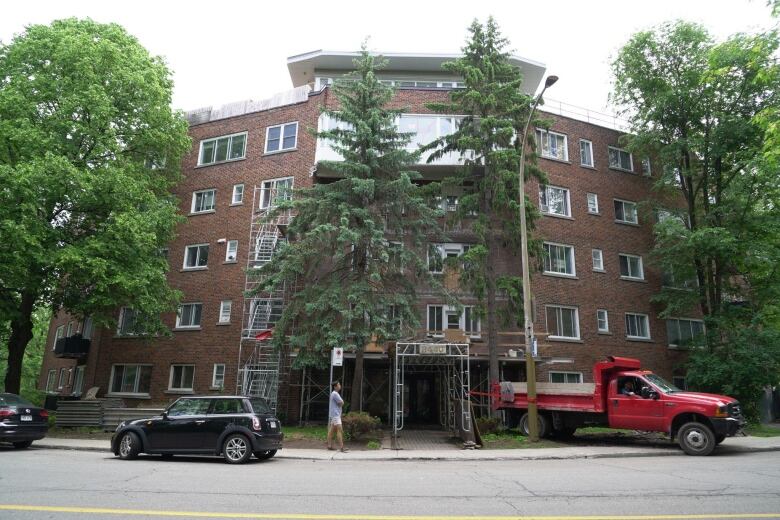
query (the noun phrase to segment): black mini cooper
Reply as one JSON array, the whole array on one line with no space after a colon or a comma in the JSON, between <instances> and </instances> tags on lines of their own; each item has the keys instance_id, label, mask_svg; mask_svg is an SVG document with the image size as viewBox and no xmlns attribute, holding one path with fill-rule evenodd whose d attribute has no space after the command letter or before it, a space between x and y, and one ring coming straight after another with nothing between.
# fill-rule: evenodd
<instances>
[{"instance_id":1,"label":"black mini cooper","mask_svg":"<svg viewBox=\"0 0 780 520\"><path fill-rule=\"evenodd\" d=\"M280 423L266 402L262 399L237 396L209 396L205 397L183 397L175 401L159 416L120 423L112 437L111 446L114 454L125 460L134 459L141 453L169 456L179 454L222 455L227 463L245 463L253 454L259 459L263 460L272 458L282 446L283 436Z\"/></svg>"}]
</instances>

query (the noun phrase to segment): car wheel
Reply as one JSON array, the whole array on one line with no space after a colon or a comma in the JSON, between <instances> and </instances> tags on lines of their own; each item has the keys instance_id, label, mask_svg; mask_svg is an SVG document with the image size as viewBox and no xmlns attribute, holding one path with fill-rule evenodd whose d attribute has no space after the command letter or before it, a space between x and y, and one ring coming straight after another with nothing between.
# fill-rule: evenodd
<instances>
[{"instance_id":1,"label":"car wheel","mask_svg":"<svg viewBox=\"0 0 780 520\"><path fill-rule=\"evenodd\" d=\"M13 444L14 448L19 449L25 449L31 446L33 442L34 441L21 441L19 442L14 442Z\"/></svg>"},{"instance_id":2,"label":"car wheel","mask_svg":"<svg viewBox=\"0 0 780 520\"><path fill-rule=\"evenodd\" d=\"M133 432L125 432L122 436L119 442L118 454L121 460L132 460L136 458L140 452L141 446L140 440L137 434Z\"/></svg>"},{"instance_id":3,"label":"car wheel","mask_svg":"<svg viewBox=\"0 0 780 520\"><path fill-rule=\"evenodd\" d=\"M548 422L545 416L539 413L538 418L538 435L540 439L546 436L548 431ZM529 436L529 417L528 413L524 413L521 418L519 424L519 428L521 435L525 436Z\"/></svg>"},{"instance_id":4,"label":"car wheel","mask_svg":"<svg viewBox=\"0 0 780 520\"><path fill-rule=\"evenodd\" d=\"M277 450L266 450L264 451L258 451L254 453L255 457L260 460L266 460L272 458L277 452Z\"/></svg>"},{"instance_id":5,"label":"car wheel","mask_svg":"<svg viewBox=\"0 0 780 520\"><path fill-rule=\"evenodd\" d=\"M246 462L252 455L251 447L247 438L241 434L232 434L225 439L222 450L224 458L227 463L238 464Z\"/></svg>"},{"instance_id":6,"label":"car wheel","mask_svg":"<svg viewBox=\"0 0 780 520\"><path fill-rule=\"evenodd\" d=\"M695 422L690 422L683 425L678 432L678 443L685 453L689 455L708 455L712 452L716 445L716 441L715 436L710 428L701 423Z\"/></svg>"}]
</instances>

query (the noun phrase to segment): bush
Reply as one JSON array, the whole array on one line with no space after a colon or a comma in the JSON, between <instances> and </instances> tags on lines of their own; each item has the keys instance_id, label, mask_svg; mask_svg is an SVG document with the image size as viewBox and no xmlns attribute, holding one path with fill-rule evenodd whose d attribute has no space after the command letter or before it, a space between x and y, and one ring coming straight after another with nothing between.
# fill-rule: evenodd
<instances>
[{"instance_id":1,"label":"bush","mask_svg":"<svg viewBox=\"0 0 780 520\"><path fill-rule=\"evenodd\" d=\"M478 417L476 421L478 429L481 435L496 433L499 429L501 425L500 419L497 417Z\"/></svg>"},{"instance_id":2,"label":"bush","mask_svg":"<svg viewBox=\"0 0 780 520\"><path fill-rule=\"evenodd\" d=\"M380 425L380 418L372 416L365 412L351 412L342 416L342 425L344 433L348 439L357 439L366 434L377 430Z\"/></svg>"}]
</instances>

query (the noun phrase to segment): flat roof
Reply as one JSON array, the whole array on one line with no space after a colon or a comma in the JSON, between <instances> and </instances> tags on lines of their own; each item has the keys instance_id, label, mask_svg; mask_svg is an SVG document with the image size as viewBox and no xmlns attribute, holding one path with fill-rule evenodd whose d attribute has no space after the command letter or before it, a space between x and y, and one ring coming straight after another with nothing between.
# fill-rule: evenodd
<instances>
[{"instance_id":1,"label":"flat roof","mask_svg":"<svg viewBox=\"0 0 780 520\"><path fill-rule=\"evenodd\" d=\"M338 51L317 50L289 57L287 63L291 79L295 87L314 82L315 70L332 70L348 72L354 69L353 60L360 56L360 52L350 51ZM441 67L444 62L459 58L463 54L419 53L394 53L372 52L373 55L380 55L388 60L388 64L384 71L424 72L437 73L443 72ZM523 90L529 94L535 94L544 76L546 66L542 63L519 56L514 55L510 57L510 62L520 68L523 74Z\"/></svg>"}]
</instances>

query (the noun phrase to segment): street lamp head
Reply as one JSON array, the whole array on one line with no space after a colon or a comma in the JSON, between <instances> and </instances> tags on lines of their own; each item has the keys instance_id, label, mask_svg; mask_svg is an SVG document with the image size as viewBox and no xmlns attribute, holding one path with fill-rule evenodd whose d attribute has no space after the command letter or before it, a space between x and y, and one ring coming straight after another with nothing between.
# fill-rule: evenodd
<instances>
[{"instance_id":1,"label":"street lamp head","mask_svg":"<svg viewBox=\"0 0 780 520\"><path fill-rule=\"evenodd\" d=\"M557 82L559 78L555 75L551 75L546 78L545 84L545 88L549 88L550 87Z\"/></svg>"}]
</instances>

